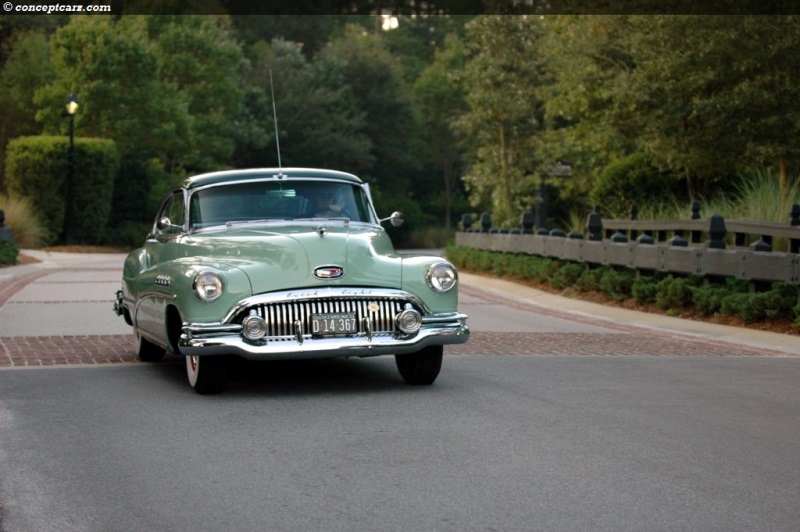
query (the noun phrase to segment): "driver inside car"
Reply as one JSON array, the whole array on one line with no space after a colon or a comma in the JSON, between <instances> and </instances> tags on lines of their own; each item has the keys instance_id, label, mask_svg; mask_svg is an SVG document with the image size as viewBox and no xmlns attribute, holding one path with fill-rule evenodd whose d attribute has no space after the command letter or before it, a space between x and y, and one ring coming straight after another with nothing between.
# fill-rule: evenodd
<instances>
[{"instance_id":1,"label":"driver inside car","mask_svg":"<svg viewBox=\"0 0 800 532\"><path fill-rule=\"evenodd\" d=\"M311 202L311 211L314 217L327 218L341 216L342 210L342 206L335 203L335 190L327 187L318 189L312 192L310 196Z\"/></svg>"}]
</instances>

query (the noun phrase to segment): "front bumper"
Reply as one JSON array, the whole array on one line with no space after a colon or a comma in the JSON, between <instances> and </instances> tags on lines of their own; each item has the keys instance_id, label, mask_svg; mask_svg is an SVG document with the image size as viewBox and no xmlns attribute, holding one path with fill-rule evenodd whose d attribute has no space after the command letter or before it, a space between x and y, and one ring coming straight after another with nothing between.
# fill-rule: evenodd
<instances>
[{"instance_id":1,"label":"front bumper","mask_svg":"<svg viewBox=\"0 0 800 532\"><path fill-rule=\"evenodd\" d=\"M470 332L466 323L467 315L453 313L423 317L422 327L415 334L393 333L361 333L340 337L317 337L299 334L287 337L273 337L255 342L244 339L241 335L242 325L211 324L207 325L184 325L179 345L182 354L194 356L203 355L237 355L250 360L309 359L354 357L366 357L384 355L413 353L432 345L464 344L468 340Z\"/></svg>"}]
</instances>

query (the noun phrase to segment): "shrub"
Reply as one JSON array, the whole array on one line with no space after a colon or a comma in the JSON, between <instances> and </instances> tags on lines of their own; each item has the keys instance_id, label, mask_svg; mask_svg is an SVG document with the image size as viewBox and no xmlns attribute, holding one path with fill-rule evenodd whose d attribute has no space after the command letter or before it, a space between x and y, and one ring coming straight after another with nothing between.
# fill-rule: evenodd
<instances>
[{"instance_id":1,"label":"shrub","mask_svg":"<svg viewBox=\"0 0 800 532\"><path fill-rule=\"evenodd\" d=\"M636 153L612 162L603 169L595 183L591 192L592 200L595 204L599 203L606 210L614 215L619 216L629 211L631 203L643 204L652 202L652 198L662 198L665 193L678 192L680 188L680 180L675 176L660 170L652 163L645 154Z\"/></svg>"},{"instance_id":2,"label":"shrub","mask_svg":"<svg viewBox=\"0 0 800 532\"><path fill-rule=\"evenodd\" d=\"M631 270L619 270L611 268L606 268L601 274L599 281L600 290L606 295L617 301L622 301L631 297L632 293L632 286L635 280L635 273Z\"/></svg>"},{"instance_id":3,"label":"shrub","mask_svg":"<svg viewBox=\"0 0 800 532\"><path fill-rule=\"evenodd\" d=\"M641 276L635 279L631 287L631 293L638 304L651 304L656 302L656 297L658 289L658 280L656 277L648 276Z\"/></svg>"},{"instance_id":4,"label":"shrub","mask_svg":"<svg viewBox=\"0 0 800 532\"><path fill-rule=\"evenodd\" d=\"M12 265L16 264L16 260L18 255L19 250L15 244L7 242L3 243L0 243L0 264L5 265Z\"/></svg>"},{"instance_id":5,"label":"shrub","mask_svg":"<svg viewBox=\"0 0 800 532\"><path fill-rule=\"evenodd\" d=\"M675 308L684 308L690 306L692 302L693 294L691 288L699 286L702 279L696 276L686 277L678 277L668 276L658 283L656 297L656 305L660 308L664 309Z\"/></svg>"},{"instance_id":6,"label":"shrub","mask_svg":"<svg viewBox=\"0 0 800 532\"><path fill-rule=\"evenodd\" d=\"M49 232L61 237L66 210L67 179L70 173L69 140L65 137L37 136L16 138L9 143L6 160L6 184L11 198L27 198ZM106 139L76 138L74 144L74 179L72 192L75 238L77 242L93 244L102 239L111 208L114 180L119 162L116 146L113 141Z\"/></svg>"},{"instance_id":7,"label":"shrub","mask_svg":"<svg viewBox=\"0 0 800 532\"><path fill-rule=\"evenodd\" d=\"M604 268L599 268L595 269L589 268L584 271L575 283L575 288L581 292L600 291L600 279L603 272Z\"/></svg>"},{"instance_id":8,"label":"shrub","mask_svg":"<svg viewBox=\"0 0 800 532\"><path fill-rule=\"evenodd\" d=\"M752 293L741 291L733 292L727 288L717 290L722 293L718 296L721 300L719 311L726 314L738 316L747 322L757 322L769 319L779 319L783 318L794 319L800 310L798 303L798 287L787 283L774 283L770 291L758 293Z\"/></svg>"},{"instance_id":9,"label":"shrub","mask_svg":"<svg viewBox=\"0 0 800 532\"><path fill-rule=\"evenodd\" d=\"M790 318L794 318L794 308L798 302L798 286L785 283L773 283L771 291L762 294L765 301L765 313L767 318L771 319Z\"/></svg>"},{"instance_id":10,"label":"shrub","mask_svg":"<svg viewBox=\"0 0 800 532\"><path fill-rule=\"evenodd\" d=\"M743 309L749 305L753 294L747 293L733 293L723 298L721 305L720 311L725 314L734 315L740 315Z\"/></svg>"},{"instance_id":11,"label":"shrub","mask_svg":"<svg viewBox=\"0 0 800 532\"><path fill-rule=\"evenodd\" d=\"M724 298L734 293L727 288L717 287L709 285L692 289L693 294L692 299L695 308L703 315L708 316L720 312Z\"/></svg>"},{"instance_id":12,"label":"shrub","mask_svg":"<svg viewBox=\"0 0 800 532\"><path fill-rule=\"evenodd\" d=\"M104 234L106 235L101 244L108 246L124 248L136 248L142 246L148 233L152 227L152 223L130 222L126 222L116 227L110 229Z\"/></svg>"},{"instance_id":13,"label":"shrub","mask_svg":"<svg viewBox=\"0 0 800 532\"><path fill-rule=\"evenodd\" d=\"M20 248L35 248L52 242L52 236L48 232L38 216L34 213L30 201L26 198L11 199L0 194L0 210L3 210L5 217L5 225L11 228L13 241Z\"/></svg>"},{"instance_id":14,"label":"shrub","mask_svg":"<svg viewBox=\"0 0 800 532\"><path fill-rule=\"evenodd\" d=\"M452 246L447 249L448 257L457 267L479 271L491 271L497 275L510 275L522 279L536 279L561 289L571 286L580 292L599 291L618 301L633 297L640 303L654 303L662 309L673 309L693 306L704 315L711 315L718 312L737 316L748 322L787 318L795 320L795 325L800 327L800 287L787 283L774 283L768 292L749 293L749 281L726 277L724 285L704 285L702 276L682 277L657 273L651 276L637 276L633 270L606 267L592 268L582 263L562 262L542 257L520 254L499 253ZM481 270L473 265L483 266Z\"/></svg>"},{"instance_id":15,"label":"shrub","mask_svg":"<svg viewBox=\"0 0 800 532\"><path fill-rule=\"evenodd\" d=\"M550 280L550 284L556 288L563 289L574 285L584 272L586 270L586 266L581 263L566 263L561 265L551 277Z\"/></svg>"}]
</instances>

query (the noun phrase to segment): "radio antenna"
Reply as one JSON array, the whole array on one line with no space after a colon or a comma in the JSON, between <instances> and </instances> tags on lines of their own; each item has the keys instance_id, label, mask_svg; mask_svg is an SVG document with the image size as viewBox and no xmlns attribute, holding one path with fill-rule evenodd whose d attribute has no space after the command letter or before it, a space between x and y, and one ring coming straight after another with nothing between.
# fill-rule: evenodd
<instances>
[{"instance_id":1,"label":"radio antenna","mask_svg":"<svg viewBox=\"0 0 800 532\"><path fill-rule=\"evenodd\" d=\"M274 122L276 139L277 155L278 159L278 166L279 172L277 176L279 178L283 178L281 160L280 146L279 142L278 125L276 107L274 91L272 75L272 72L270 68L269 72L271 93L272 97L272 102Z\"/></svg>"}]
</instances>

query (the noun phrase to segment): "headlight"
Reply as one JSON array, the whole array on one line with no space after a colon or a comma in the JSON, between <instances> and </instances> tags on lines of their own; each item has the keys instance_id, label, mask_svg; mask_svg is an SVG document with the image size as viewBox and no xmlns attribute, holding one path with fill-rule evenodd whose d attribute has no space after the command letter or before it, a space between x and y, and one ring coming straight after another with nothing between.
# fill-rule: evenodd
<instances>
[{"instance_id":1,"label":"headlight","mask_svg":"<svg viewBox=\"0 0 800 532\"><path fill-rule=\"evenodd\" d=\"M436 263L429 268L427 274L427 279L428 283L433 290L443 293L452 289L457 283L457 278L458 278L456 269L450 263Z\"/></svg>"},{"instance_id":2,"label":"headlight","mask_svg":"<svg viewBox=\"0 0 800 532\"><path fill-rule=\"evenodd\" d=\"M222 295L223 289L223 285L221 277L217 273L211 272L204 272L196 275L193 285L194 291L199 298L204 301L214 301Z\"/></svg>"}]
</instances>

